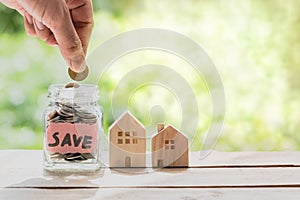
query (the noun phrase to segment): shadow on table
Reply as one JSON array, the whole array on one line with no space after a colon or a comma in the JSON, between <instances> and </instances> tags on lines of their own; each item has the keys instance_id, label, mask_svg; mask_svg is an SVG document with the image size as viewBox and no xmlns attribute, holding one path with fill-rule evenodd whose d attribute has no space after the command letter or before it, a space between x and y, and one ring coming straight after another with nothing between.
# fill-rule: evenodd
<instances>
[{"instance_id":1,"label":"shadow on table","mask_svg":"<svg viewBox=\"0 0 300 200\"><path fill-rule=\"evenodd\" d=\"M66 188L71 187L86 187L90 188L97 187L97 184L92 183L93 180L103 177L105 169L101 168L99 171L95 172L52 172L44 170L43 175L43 177L39 178L34 178L25 180L25 181L8 186L14 188L27 186L25 187L33 187L37 188L39 187L44 188L42 187L48 188L55 187L59 188L60 187Z\"/></svg>"},{"instance_id":2,"label":"shadow on table","mask_svg":"<svg viewBox=\"0 0 300 200\"><path fill-rule=\"evenodd\" d=\"M15 199L16 195L15 192L6 192L13 190L19 193L23 193L25 194L32 195L32 189L48 189L49 194L52 193L50 189L55 189L55 194L62 193L66 196L72 196L72 191L79 188L82 189L90 189L88 190L84 190L84 193L80 194L81 198L86 198L93 197L97 191L99 187L97 184L93 183L93 181L102 177L103 177L105 169L101 168L99 171L95 172L82 173L80 172L51 172L43 170L43 177L38 178L34 178L28 179L22 182L10 185L3 189L2 192L0 189L0 199L11 199ZM24 199L29 199L26 195ZM5 198L1 196L5 194ZM72 199L71 197L66 199Z\"/></svg>"},{"instance_id":3,"label":"shadow on table","mask_svg":"<svg viewBox=\"0 0 300 200\"><path fill-rule=\"evenodd\" d=\"M149 169L147 168L120 168L122 167L118 168L117 167L115 168L110 168L110 172L113 174L126 175L130 176L135 175L137 175L149 173Z\"/></svg>"},{"instance_id":4,"label":"shadow on table","mask_svg":"<svg viewBox=\"0 0 300 200\"><path fill-rule=\"evenodd\" d=\"M45 199L58 200L62 199L65 200L86 199L97 199L96 195L97 196L100 192L101 195L101 190L103 190L99 188L97 189L77 188L79 189L62 188L58 189L44 188L4 188L0 189L0 199L3 200L24 200Z\"/></svg>"},{"instance_id":5,"label":"shadow on table","mask_svg":"<svg viewBox=\"0 0 300 200\"><path fill-rule=\"evenodd\" d=\"M19 183L13 184L8 186L0 191L0 199L44 199L43 195L47 195L47 200L49 197L58 198L61 194L64 198L64 200L73 199L75 192L77 197L80 197L80 199L91 199L96 196L98 196L102 188L97 182L100 183L99 181L106 181L111 180L110 177L106 177L106 179L103 179L104 173L110 173L120 175L114 178L120 179L119 178L123 179L122 176L133 176L143 174L148 174L152 177L151 173L160 173L177 174L186 173L190 168L110 168L108 171L108 168L101 168L98 172L92 173L83 173L61 172L59 173L55 172L43 171L43 176L35 178L28 179Z\"/></svg>"},{"instance_id":6,"label":"shadow on table","mask_svg":"<svg viewBox=\"0 0 300 200\"><path fill-rule=\"evenodd\" d=\"M110 172L113 174L126 175L130 176L134 175L147 174L158 172L164 173L175 174L184 173L188 171L188 168L176 168L172 167L160 168L153 168L148 167L144 168L110 168Z\"/></svg>"}]
</instances>

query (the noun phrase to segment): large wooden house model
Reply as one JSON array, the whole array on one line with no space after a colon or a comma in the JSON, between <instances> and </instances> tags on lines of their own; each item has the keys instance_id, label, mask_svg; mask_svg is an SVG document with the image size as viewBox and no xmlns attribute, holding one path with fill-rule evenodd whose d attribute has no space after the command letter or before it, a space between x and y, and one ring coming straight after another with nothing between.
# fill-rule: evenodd
<instances>
[{"instance_id":1,"label":"large wooden house model","mask_svg":"<svg viewBox=\"0 0 300 200\"><path fill-rule=\"evenodd\" d=\"M110 167L146 167L146 131L143 125L129 112L126 112L118 118L109 128L110 150Z\"/></svg>"}]
</instances>

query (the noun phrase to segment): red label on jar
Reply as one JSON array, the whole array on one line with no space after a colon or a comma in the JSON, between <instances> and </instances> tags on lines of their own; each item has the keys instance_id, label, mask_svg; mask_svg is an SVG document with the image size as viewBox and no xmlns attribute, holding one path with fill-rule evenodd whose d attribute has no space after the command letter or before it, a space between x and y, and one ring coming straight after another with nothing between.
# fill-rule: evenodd
<instances>
[{"instance_id":1,"label":"red label on jar","mask_svg":"<svg viewBox=\"0 0 300 200\"><path fill-rule=\"evenodd\" d=\"M98 143L97 139L98 139L97 135L98 131L98 124L91 124L93 125L81 123L74 124L68 123L55 123L51 122L48 127L46 133L46 147L49 152L56 153L54 152L63 153L87 153L94 152L97 148Z\"/></svg>"}]
</instances>

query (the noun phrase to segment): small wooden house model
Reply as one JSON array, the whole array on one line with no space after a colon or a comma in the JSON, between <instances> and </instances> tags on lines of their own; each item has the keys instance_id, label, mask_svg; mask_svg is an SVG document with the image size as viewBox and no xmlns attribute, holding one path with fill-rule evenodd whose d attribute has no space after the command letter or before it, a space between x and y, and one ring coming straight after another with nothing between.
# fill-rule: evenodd
<instances>
[{"instance_id":1,"label":"small wooden house model","mask_svg":"<svg viewBox=\"0 0 300 200\"><path fill-rule=\"evenodd\" d=\"M111 125L109 129L110 149L110 167L145 167L146 163L146 131L143 125L129 112L125 112Z\"/></svg>"},{"instance_id":2,"label":"small wooden house model","mask_svg":"<svg viewBox=\"0 0 300 200\"><path fill-rule=\"evenodd\" d=\"M171 125L165 127L164 124L158 124L158 128L157 133L152 139L151 144L152 142L152 167L188 167L189 160L188 149L188 140L186 136L185 136L178 130Z\"/></svg>"}]
</instances>

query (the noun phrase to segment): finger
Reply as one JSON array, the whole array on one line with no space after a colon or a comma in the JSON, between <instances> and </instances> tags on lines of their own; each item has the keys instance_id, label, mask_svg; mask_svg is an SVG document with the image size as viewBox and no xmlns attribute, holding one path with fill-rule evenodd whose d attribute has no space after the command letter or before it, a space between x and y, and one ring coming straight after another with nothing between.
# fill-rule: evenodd
<instances>
[{"instance_id":1,"label":"finger","mask_svg":"<svg viewBox=\"0 0 300 200\"><path fill-rule=\"evenodd\" d=\"M77 33L82 43L82 46L85 54L86 56L88 46L89 44L90 39L93 28L93 24L80 24L76 22L74 22L74 25Z\"/></svg>"},{"instance_id":2,"label":"finger","mask_svg":"<svg viewBox=\"0 0 300 200\"><path fill-rule=\"evenodd\" d=\"M19 15L20 13L23 17L25 15L26 11L23 7L20 7L16 8L17 12L19 12Z\"/></svg>"},{"instance_id":3,"label":"finger","mask_svg":"<svg viewBox=\"0 0 300 200\"><path fill-rule=\"evenodd\" d=\"M49 45L54 46L58 46L58 44L52 32L50 36L46 41L46 44Z\"/></svg>"},{"instance_id":4,"label":"finger","mask_svg":"<svg viewBox=\"0 0 300 200\"><path fill-rule=\"evenodd\" d=\"M49 28L48 28L42 23L35 19L33 19L33 22L36 33L39 38L44 41L48 41L47 40L51 35L52 34Z\"/></svg>"},{"instance_id":5,"label":"finger","mask_svg":"<svg viewBox=\"0 0 300 200\"><path fill-rule=\"evenodd\" d=\"M76 72L80 72L84 71L85 67L85 54L82 45L81 41L74 27L70 16L68 16L68 18L64 20L64 24L51 29L58 44L58 46L62 54L68 65L72 70Z\"/></svg>"},{"instance_id":6,"label":"finger","mask_svg":"<svg viewBox=\"0 0 300 200\"><path fill-rule=\"evenodd\" d=\"M73 21L76 31L82 43L82 44L85 54L87 53L87 50L94 23L93 16L93 12L92 1L90 0L67 0L67 5L70 11L71 17Z\"/></svg>"},{"instance_id":7,"label":"finger","mask_svg":"<svg viewBox=\"0 0 300 200\"><path fill-rule=\"evenodd\" d=\"M16 1L10 0L0 0L0 3L2 3L6 6L12 9L14 9L18 11L23 17L25 12L26 12L24 8Z\"/></svg>"},{"instance_id":8,"label":"finger","mask_svg":"<svg viewBox=\"0 0 300 200\"><path fill-rule=\"evenodd\" d=\"M24 26L27 34L31 36L36 36L35 28L34 27L33 23L32 16L31 16L27 13L25 11L24 16Z\"/></svg>"}]
</instances>

